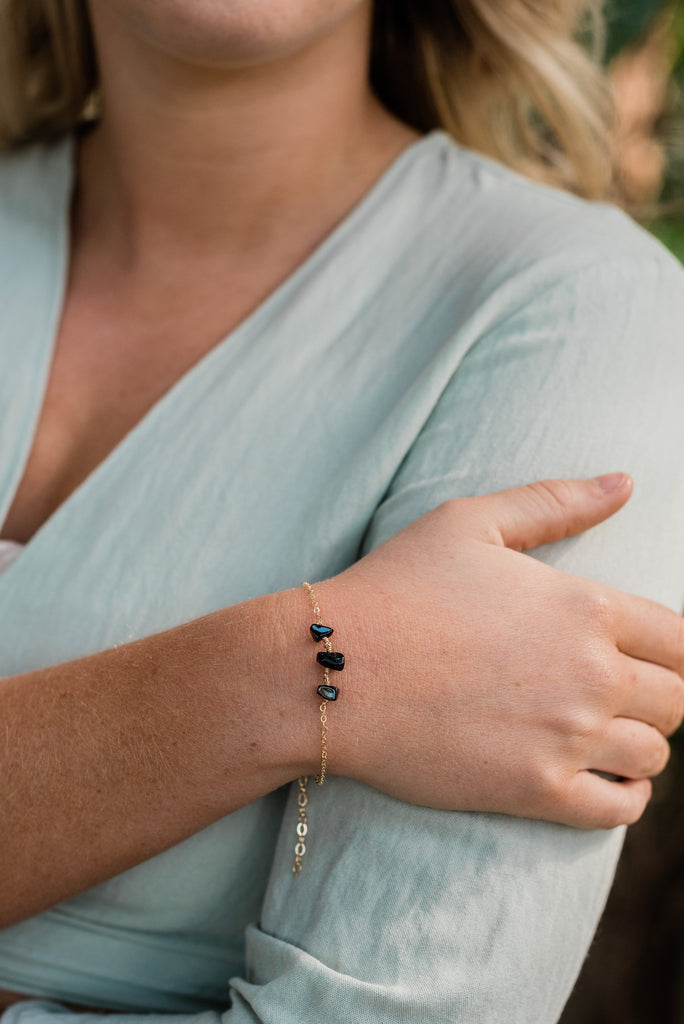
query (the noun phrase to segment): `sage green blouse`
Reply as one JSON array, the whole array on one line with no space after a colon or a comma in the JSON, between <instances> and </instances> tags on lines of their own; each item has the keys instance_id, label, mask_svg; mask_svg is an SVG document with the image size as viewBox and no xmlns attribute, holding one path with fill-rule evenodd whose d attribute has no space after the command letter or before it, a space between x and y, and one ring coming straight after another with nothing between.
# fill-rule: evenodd
<instances>
[{"instance_id":1,"label":"sage green blouse","mask_svg":"<svg viewBox=\"0 0 684 1024\"><path fill-rule=\"evenodd\" d=\"M5 676L109 648L255 596L335 574L443 499L490 491L547 476L582 476L623 469L635 476L635 494L624 511L589 533L534 553L551 564L682 608L684 589L684 272L663 247L611 204L590 202L533 182L435 131L407 148L330 236L256 311L179 380L50 519L0 577L0 673ZM297 786L272 793L132 869L0 933L0 987L34 995L4 1012L1 1024L50 1024L55 1013L78 1018L72 1024L100 1024L99 1016L66 1012L60 1000L118 1008L130 1024L374 1024L378 1022L545 1024L556 1020L585 955L610 885L625 830L595 832L490 814L450 813L410 806L344 778L333 778L309 800L310 838L303 875L292 876ZM0 514L4 519L23 472L43 398L66 280L74 143L68 141L0 158ZM444 743L436 717L434 743Z\"/></svg>"}]
</instances>

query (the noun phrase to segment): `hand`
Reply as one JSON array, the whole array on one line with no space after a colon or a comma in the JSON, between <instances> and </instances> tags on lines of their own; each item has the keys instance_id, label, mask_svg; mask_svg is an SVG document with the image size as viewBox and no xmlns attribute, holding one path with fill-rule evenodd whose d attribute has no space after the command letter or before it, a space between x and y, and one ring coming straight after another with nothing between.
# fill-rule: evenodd
<instances>
[{"instance_id":1,"label":"hand","mask_svg":"<svg viewBox=\"0 0 684 1024\"><path fill-rule=\"evenodd\" d=\"M637 821L651 796L650 778L663 770L669 757L668 737L684 717L684 619L654 603L554 569L520 552L579 533L615 513L631 495L631 478L616 473L598 481L547 481L486 496L448 501L426 514L338 576L317 585L321 607L338 629L339 645L347 657L342 696L334 710L334 770L409 802L440 808L500 812L585 827L612 827ZM596 771L622 777L622 782L600 777Z\"/></svg>"}]
</instances>

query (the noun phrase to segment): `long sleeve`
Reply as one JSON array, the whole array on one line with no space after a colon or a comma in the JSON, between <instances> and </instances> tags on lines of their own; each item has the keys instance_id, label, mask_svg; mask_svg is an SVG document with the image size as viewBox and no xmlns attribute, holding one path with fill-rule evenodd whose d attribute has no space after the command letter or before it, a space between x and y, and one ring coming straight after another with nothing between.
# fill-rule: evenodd
<instances>
[{"instance_id":1,"label":"long sleeve","mask_svg":"<svg viewBox=\"0 0 684 1024\"><path fill-rule=\"evenodd\" d=\"M583 960L606 899L625 830L594 832L492 814L444 812L409 806L347 779L333 777L310 798L306 863L301 877L291 872L297 815L295 786L287 806L260 920L247 930L247 976L230 980L232 1005L222 1013L190 1015L110 1015L116 1024L247 1024L398 1024L402 1022L485 1024L550 1024L557 1020ZM684 592L684 471L684 272L655 246L642 257L593 261L538 293L531 287L517 306L473 344L451 378L394 479L367 532L364 550L369 550L445 498L483 493L545 477L584 476L621 469L633 474L636 491L624 511L585 535L534 552L547 563L660 601L681 612ZM99 1015L67 1013L57 1004L32 999L5 1012L1 1024L47 1024L54 1013L75 1018L63 1024L98 1024ZM437 718L434 743L441 743Z\"/></svg>"}]
</instances>

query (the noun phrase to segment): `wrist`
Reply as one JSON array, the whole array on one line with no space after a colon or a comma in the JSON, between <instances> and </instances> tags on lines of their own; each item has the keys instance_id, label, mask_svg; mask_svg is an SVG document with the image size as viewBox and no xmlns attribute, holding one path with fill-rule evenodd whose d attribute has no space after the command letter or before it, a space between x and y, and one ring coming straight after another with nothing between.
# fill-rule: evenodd
<instances>
[{"instance_id":1,"label":"wrist","mask_svg":"<svg viewBox=\"0 0 684 1024\"><path fill-rule=\"evenodd\" d=\"M316 618L310 596L302 585L271 596L277 652L271 665L269 686L277 713L273 719L280 722L278 736L273 739L281 762L287 766L292 778L319 775L321 770L321 729L320 708L323 697L316 691L324 682L324 668L317 660L317 654L325 649L323 643L314 641L309 628ZM338 698L327 702L327 774L358 778L364 762L359 746L360 722L365 715L367 684L363 667L364 656L359 656L357 637L361 637L359 602L355 599L354 586L342 575L312 583L323 623L334 630L330 639L332 651L344 653L345 662L343 671L329 670L328 683L338 688Z\"/></svg>"},{"instance_id":2,"label":"wrist","mask_svg":"<svg viewBox=\"0 0 684 1024\"><path fill-rule=\"evenodd\" d=\"M268 717L268 743L272 751L275 763L285 782L304 776L314 776L320 769L320 727L318 710L321 700L315 692L322 679L322 668L316 661L316 648L308 628L313 621L311 605L304 589L299 586L264 597L270 641L264 646L263 637L255 642L262 644L265 656L262 679L265 685L264 717Z\"/></svg>"},{"instance_id":3,"label":"wrist","mask_svg":"<svg viewBox=\"0 0 684 1024\"><path fill-rule=\"evenodd\" d=\"M333 649L344 654L345 664L343 672L331 672L331 682L339 688L338 700L328 706L328 773L367 782L373 755L373 732L377 727L377 716L374 704L372 681L377 673L377 650L373 649L373 628L370 615L373 595L361 576L347 570L339 575L314 584L314 588L324 623L332 626L335 632L331 638ZM316 685L324 680L317 678Z\"/></svg>"},{"instance_id":4,"label":"wrist","mask_svg":"<svg viewBox=\"0 0 684 1024\"><path fill-rule=\"evenodd\" d=\"M279 774L280 784L301 776L317 776L321 768L321 735L319 686L324 682L323 669L315 657L324 645L313 641L309 627L316 619L307 591L301 585L257 600L258 605L250 609L251 634L250 649L262 652L251 664L251 685L263 689L260 744L268 748L270 763L265 767ZM371 684L380 674L381 651L371 618L377 595L361 575L348 570L336 576L312 584L324 624L333 627L332 648L345 654L344 670L329 672L329 682L340 690L337 699L327 703L328 773L367 782L371 776L377 729L377 697ZM244 607L256 605L252 600Z\"/></svg>"}]
</instances>

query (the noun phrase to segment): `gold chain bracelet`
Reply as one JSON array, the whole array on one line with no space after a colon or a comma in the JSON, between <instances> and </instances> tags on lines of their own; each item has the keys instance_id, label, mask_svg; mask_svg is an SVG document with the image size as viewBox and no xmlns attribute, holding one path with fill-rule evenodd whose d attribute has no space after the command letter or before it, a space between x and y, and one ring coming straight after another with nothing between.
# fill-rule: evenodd
<instances>
[{"instance_id":1,"label":"gold chain bracelet","mask_svg":"<svg viewBox=\"0 0 684 1024\"><path fill-rule=\"evenodd\" d=\"M333 628L323 623L319 606L313 588L308 582L304 581L302 585L306 590L310 598L316 620L310 627L311 636L316 643L323 642L325 650L317 652L317 661L324 667L323 682L317 687L316 692L322 699L319 709L321 730L321 771L315 778L316 785L322 786L326 780L328 759L327 730L327 709L328 701L336 701L340 690L329 682L329 670L341 671L346 663L343 653L333 651L330 638L334 632ZM307 810L308 798L306 790L308 776L299 777L297 837L295 848L295 858L292 869L295 876L302 872L302 858L306 852L305 838L308 831Z\"/></svg>"}]
</instances>

